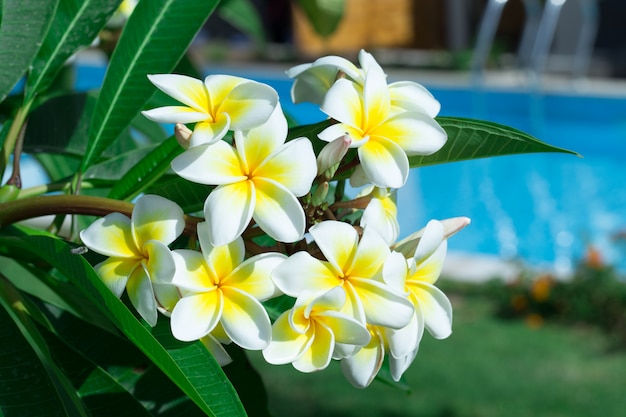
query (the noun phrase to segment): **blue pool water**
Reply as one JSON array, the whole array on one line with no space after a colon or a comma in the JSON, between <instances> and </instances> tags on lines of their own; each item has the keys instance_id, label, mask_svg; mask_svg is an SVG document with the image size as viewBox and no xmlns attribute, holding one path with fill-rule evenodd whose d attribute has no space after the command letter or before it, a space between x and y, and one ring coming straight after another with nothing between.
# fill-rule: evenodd
<instances>
[{"instance_id":1,"label":"blue pool water","mask_svg":"<svg viewBox=\"0 0 626 417\"><path fill-rule=\"evenodd\" d=\"M426 85L442 105L441 115L479 118L513 126L551 144L574 150L585 158L562 154L537 154L500 157L413 169L406 186L400 190L398 199L401 234L405 236L424 226L429 219L465 216L472 218L471 226L449 240L449 250L495 255L505 260L520 260L532 266L552 269L566 274L584 254L589 245L599 249L605 260L626 271L626 244L613 238L615 234L626 230L626 98L587 96L572 94L532 94L527 92L474 90ZM324 117L315 106L306 104L292 105L289 94L291 82L281 74L255 73L249 69L236 73L229 69L227 73L249 77L272 85L279 93L284 109L302 123L312 123ZM103 69L85 66L78 69L77 88L86 89L99 84L103 75ZM210 72L227 72L216 69Z\"/></svg>"}]
</instances>

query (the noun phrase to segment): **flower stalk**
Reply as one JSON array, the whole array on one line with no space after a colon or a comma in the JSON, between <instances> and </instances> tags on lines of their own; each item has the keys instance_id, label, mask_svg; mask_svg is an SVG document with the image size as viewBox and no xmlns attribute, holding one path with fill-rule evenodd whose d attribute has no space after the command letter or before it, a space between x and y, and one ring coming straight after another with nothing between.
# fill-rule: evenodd
<instances>
[{"instance_id":1,"label":"flower stalk","mask_svg":"<svg viewBox=\"0 0 626 417\"><path fill-rule=\"evenodd\" d=\"M134 207L132 203L100 197L77 195L53 195L49 196L40 196L12 201L0 204L0 228L7 226L20 221L47 215L72 214L103 216L115 212L130 216ZM184 233L188 235L195 234L196 226L203 219L186 215Z\"/></svg>"}]
</instances>

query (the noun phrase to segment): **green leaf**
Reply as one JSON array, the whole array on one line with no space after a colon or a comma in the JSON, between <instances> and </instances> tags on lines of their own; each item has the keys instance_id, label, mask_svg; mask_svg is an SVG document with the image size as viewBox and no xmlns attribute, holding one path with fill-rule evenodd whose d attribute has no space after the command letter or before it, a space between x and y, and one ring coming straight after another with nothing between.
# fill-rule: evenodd
<instances>
[{"instance_id":1,"label":"green leaf","mask_svg":"<svg viewBox=\"0 0 626 417\"><path fill-rule=\"evenodd\" d=\"M34 0L30 1L16 0L3 0L2 19L0 30L0 62L2 66L0 73L0 103L7 96L29 67L39 48L54 14L58 0Z\"/></svg>"},{"instance_id":2,"label":"green leaf","mask_svg":"<svg viewBox=\"0 0 626 417\"><path fill-rule=\"evenodd\" d=\"M258 11L250 0L222 0L217 11L221 18L243 33L249 36L259 47L263 47L266 42L266 38L262 20Z\"/></svg>"},{"instance_id":3,"label":"green leaf","mask_svg":"<svg viewBox=\"0 0 626 417\"><path fill-rule=\"evenodd\" d=\"M9 381L4 380L4 385L18 385L19 391L13 394L22 401L31 405L30 411L22 410L19 415L41 415L45 414L58 415L64 415L83 416L87 417L88 413L72 385L63 373L56 365L53 360L44 339L32 321L26 306L27 302L3 275L0 275L0 304L4 307L3 312L11 319L3 318L3 324L12 319L22 337L7 326L4 330L9 330L11 334L3 334L3 345L10 346L10 350L20 345L29 352L35 354L29 360L29 364L14 363L15 369L5 362L0 368L10 368L15 373ZM22 378L20 368L25 366L32 369L34 378L48 380L49 385L45 382L39 382L40 387L33 386L38 383L30 378ZM14 413L13 407L2 400L2 404L5 414ZM41 408L40 400L50 404L45 408ZM23 398L25 392L29 393L31 397ZM6 392L3 386L3 395ZM51 391L50 385L54 387Z\"/></svg>"},{"instance_id":4,"label":"green leaf","mask_svg":"<svg viewBox=\"0 0 626 417\"><path fill-rule=\"evenodd\" d=\"M218 0L154 0L139 2L128 21L112 56L95 109L89 133L89 145L81 165L81 172L85 172L87 168L97 160L100 155L123 131L154 92L156 88L147 80L147 74L168 73L174 68L201 27L217 5Z\"/></svg>"},{"instance_id":5,"label":"green leaf","mask_svg":"<svg viewBox=\"0 0 626 417\"><path fill-rule=\"evenodd\" d=\"M448 117L437 117L437 121L448 134L448 139L445 145L438 151L432 155L424 156L413 156L409 158L410 166L415 167L496 156L545 152L556 152L567 153L580 156L575 152L549 145L523 132L513 128L495 123L472 119Z\"/></svg>"},{"instance_id":6,"label":"green leaf","mask_svg":"<svg viewBox=\"0 0 626 417\"><path fill-rule=\"evenodd\" d=\"M296 4L301 7L316 33L323 37L327 37L333 34L343 17L345 6L345 0L296 0Z\"/></svg>"},{"instance_id":7,"label":"green leaf","mask_svg":"<svg viewBox=\"0 0 626 417\"><path fill-rule=\"evenodd\" d=\"M121 0L61 0L53 20L41 47L34 59L26 87L26 100L31 99L36 94L46 89L54 78L57 73L69 57L82 47L89 45L94 39L121 2Z\"/></svg>"},{"instance_id":8,"label":"green leaf","mask_svg":"<svg viewBox=\"0 0 626 417\"><path fill-rule=\"evenodd\" d=\"M121 154L97 164L93 165L88 169L83 177L85 179L114 180L118 180L124 176L138 164L152 151L158 146L155 145L151 145L129 151Z\"/></svg>"},{"instance_id":9,"label":"green leaf","mask_svg":"<svg viewBox=\"0 0 626 417\"><path fill-rule=\"evenodd\" d=\"M206 199L213 187L206 185L193 183L180 177L172 175L168 175L146 190L152 194L156 194L175 202L182 208L185 213L192 213L202 211Z\"/></svg>"},{"instance_id":10,"label":"green leaf","mask_svg":"<svg viewBox=\"0 0 626 417\"><path fill-rule=\"evenodd\" d=\"M160 145L154 149L124 175L113 187L108 196L109 198L120 199L122 200L132 198L144 190L153 183L169 169L170 163L174 157L180 154L183 150L177 142L175 138L171 137Z\"/></svg>"},{"instance_id":11,"label":"green leaf","mask_svg":"<svg viewBox=\"0 0 626 417\"><path fill-rule=\"evenodd\" d=\"M245 412L232 386L213 357L200 342L192 343L183 343L175 340L160 325L152 329L144 327L130 311L101 281L94 270L85 259L72 253L70 248L64 241L40 236L10 237L0 238L0 254L8 256L13 253L26 253L31 256L35 256L48 263L66 276L71 277L72 281L97 308L111 319L115 325L185 393L208 415L243 416Z\"/></svg>"}]
</instances>

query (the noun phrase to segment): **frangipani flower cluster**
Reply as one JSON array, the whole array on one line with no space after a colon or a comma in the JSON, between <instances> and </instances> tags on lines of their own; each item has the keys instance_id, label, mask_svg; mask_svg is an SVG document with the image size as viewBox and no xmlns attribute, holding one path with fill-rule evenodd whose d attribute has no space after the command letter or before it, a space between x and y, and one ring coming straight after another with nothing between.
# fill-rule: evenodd
<instances>
[{"instance_id":1,"label":"frangipani flower cluster","mask_svg":"<svg viewBox=\"0 0 626 417\"><path fill-rule=\"evenodd\" d=\"M117 212L95 222L80 234L86 247L110 258L95 266L106 285L120 298L126 288L131 303L148 324L155 325L159 311L168 317L173 336L182 341L200 340L222 365L231 361L222 345L232 343L247 350L260 350L269 364L291 364L302 372L320 371L333 360L340 361L345 377L358 388L370 385L387 356L392 377L397 382L414 359L425 329L436 338L445 338L451 333L452 309L448 298L434 286L441 272L448 237L470 223L466 217L432 222L400 243L395 194L409 176L408 156L437 152L446 142L446 134L434 119L440 104L419 84L412 82L387 83L385 73L372 56L362 50L359 59L362 69L339 57L326 57L287 72L296 79L292 92L293 101L316 101L332 121L311 126L311 137L297 137L291 133L277 95L271 87L251 80L225 75L211 75L201 81L182 75L148 75L153 84L182 104L144 111L144 116L161 123L176 123L176 136L185 150L171 162L172 171L184 180L211 186L200 217L185 217L181 208L163 197L145 194L137 200L131 219ZM345 192L348 177L353 186L367 186L352 198ZM181 236L185 222L198 225L193 236Z\"/></svg>"}]
</instances>

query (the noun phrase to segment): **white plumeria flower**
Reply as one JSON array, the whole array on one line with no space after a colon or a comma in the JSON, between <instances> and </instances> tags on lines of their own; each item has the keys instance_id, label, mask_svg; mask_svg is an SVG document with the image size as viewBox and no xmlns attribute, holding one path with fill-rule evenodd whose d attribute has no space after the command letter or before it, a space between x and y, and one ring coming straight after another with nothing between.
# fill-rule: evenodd
<instances>
[{"instance_id":1,"label":"white plumeria flower","mask_svg":"<svg viewBox=\"0 0 626 417\"><path fill-rule=\"evenodd\" d=\"M368 343L370 336L364 325L353 318L339 312L346 300L346 294L343 288L336 287L311 299L311 295L306 293L297 299L293 308L283 313L275 322L272 329L272 341L263 351L263 356L268 363L275 364L293 363L294 368L302 372L312 372L326 368L333 356L333 352L337 343L358 346L362 346Z\"/></svg>"},{"instance_id":2,"label":"white plumeria flower","mask_svg":"<svg viewBox=\"0 0 626 417\"><path fill-rule=\"evenodd\" d=\"M372 228L378 232L385 240L390 245L397 241L399 233L399 224L397 218L397 208L395 200L395 190L384 188L372 187L365 190L363 194L371 194L372 198L363 212L360 222L360 226L365 228L367 227Z\"/></svg>"},{"instance_id":3,"label":"white plumeria flower","mask_svg":"<svg viewBox=\"0 0 626 417\"><path fill-rule=\"evenodd\" d=\"M209 242L210 229L206 221L198 224L198 236L202 252L182 249L173 251L176 270L171 283L178 288L182 296L171 313L171 327L174 337L183 341L193 341L204 337L216 329L219 323L230 340L243 348L253 350L263 349L269 342L271 335L271 324L266 311L260 302L278 295L270 276L273 269L285 259L284 255L275 252L256 255L244 261L245 249L243 239L238 238L227 245L214 246Z\"/></svg>"},{"instance_id":4,"label":"white plumeria flower","mask_svg":"<svg viewBox=\"0 0 626 417\"><path fill-rule=\"evenodd\" d=\"M400 252L393 252L389 257L384 267L383 276L386 282L392 287L407 294L408 298L414 306L414 314L407 326L401 329L386 329L386 336L389 347L393 379L398 380L411 363L416 354L425 328L435 339L445 339L452 333L452 306L446 295L434 285L441 273L446 253L447 245L443 223L432 219L427 225L413 256L407 260Z\"/></svg>"},{"instance_id":5,"label":"white plumeria flower","mask_svg":"<svg viewBox=\"0 0 626 417\"><path fill-rule=\"evenodd\" d=\"M417 155L428 155L437 151L445 144L447 137L445 132L434 119L424 112L414 111L393 111L389 92L384 74L379 66L370 66L367 70L364 83L362 87L346 79L338 79L326 94L321 109L329 116L339 122L326 128L318 135L320 139L330 142L344 135L349 135L352 140L352 147L357 148L361 168L371 184L380 187L401 188L408 178L409 168L408 156Z\"/></svg>"},{"instance_id":6,"label":"white plumeria flower","mask_svg":"<svg viewBox=\"0 0 626 417\"><path fill-rule=\"evenodd\" d=\"M81 240L90 249L109 258L94 267L107 287L118 297L127 289L130 300L141 316L152 326L156 324L158 303L167 309L176 298L175 289L167 285L175 273L172 254L168 247L182 232L185 224L181 208L174 203L162 197L153 195L144 195L137 200L130 219L121 213L112 213L97 220L80 233Z\"/></svg>"},{"instance_id":7,"label":"white plumeria flower","mask_svg":"<svg viewBox=\"0 0 626 417\"><path fill-rule=\"evenodd\" d=\"M386 242L372 229L366 229L360 241L357 231L349 224L337 221L324 221L310 228L310 233L327 261L318 260L306 251L296 252L274 270L272 278L281 291L293 297L297 297L306 292L323 293L335 287L343 287L347 294L347 300L341 311L362 322L394 328L402 328L408 323L414 312L413 307L403 294L396 293L378 278L390 250Z\"/></svg>"},{"instance_id":8,"label":"white plumeria flower","mask_svg":"<svg viewBox=\"0 0 626 417\"><path fill-rule=\"evenodd\" d=\"M287 132L287 123L279 105L272 116L264 125L246 132L236 131L234 135L234 147L223 141L208 145L203 145L191 148L173 160L171 166L178 175L193 182L217 186L206 199L204 210L205 216L210 226L212 244L217 246L228 243L240 236L252 219L271 237L280 242L294 242L303 238L306 222L304 211L297 198L308 193L317 172L315 155L310 141L303 137L285 143Z\"/></svg>"},{"instance_id":9,"label":"white plumeria flower","mask_svg":"<svg viewBox=\"0 0 626 417\"><path fill-rule=\"evenodd\" d=\"M358 57L361 68L357 67L346 59L338 56L328 56L320 58L314 62L296 66L287 71L288 76L295 79L291 92L293 102L311 102L321 105L327 92L337 79L339 70L349 80L360 86L364 85L367 71L372 67L381 68L373 56L362 49ZM401 81L388 84L391 105L394 111L415 111L422 112L434 118L440 111L440 104L425 87L418 83L411 81Z\"/></svg>"},{"instance_id":10,"label":"white plumeria flower","mask_svg":"<svg viewBox=\"0 0 626 417\"><path fill-rule=\"evenodd\" d=\"M184 104L184 106L167 106L141 112L145 117L160 123L196 123L189 143L191 147L215 142L223 138L229 130L246 130L257 127L266 122L272 113L278 102L278 96L275 90L267 85L244 78L227 75L209 75L203 81L187 76L175 74L148 75L149 80L160 90Z\"/></svg>"}]
</instances>

